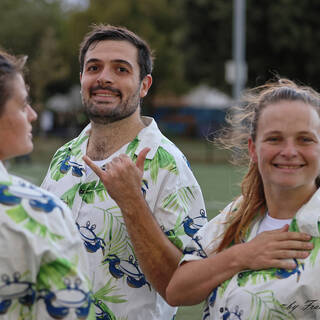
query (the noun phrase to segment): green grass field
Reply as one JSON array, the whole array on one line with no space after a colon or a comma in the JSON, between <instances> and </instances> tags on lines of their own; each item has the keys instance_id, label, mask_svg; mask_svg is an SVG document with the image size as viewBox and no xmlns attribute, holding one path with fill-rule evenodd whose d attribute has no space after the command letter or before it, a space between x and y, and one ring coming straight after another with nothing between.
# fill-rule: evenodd
<instances>
[{"instance_id":1,"label":"green grass field","mask_svg":"<svg viewBox=\"0 0 320 320\"><path fill-rule=\"evenodd\" d=\"M174 141L185 154L190 162L191 168L201 187L205 201L209 220L213 218L221 210L239 193L239 188L238 184L243 174L241 171L226 163L226 155L220 151L214 150L212 146L206 142L197 140L188 140L180 139ZM17 174L38 185L40 184L46 173L49 161L56 149L65 142L60 139L52 138L48 139L40 138L35 138L35 149L31 156L31 162L18 162L14 160L6 163L10 172ZM178 314L176 320L200 320L202 312L202 304L195 306L179 308Z\"/></svg>"}]
</instances>

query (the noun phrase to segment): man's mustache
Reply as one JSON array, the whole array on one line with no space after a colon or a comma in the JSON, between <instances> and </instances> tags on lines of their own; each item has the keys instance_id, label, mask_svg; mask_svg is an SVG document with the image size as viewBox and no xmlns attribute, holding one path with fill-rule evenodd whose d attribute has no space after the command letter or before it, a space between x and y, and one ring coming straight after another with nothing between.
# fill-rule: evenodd
<instances>
[{"instance_id":1,"label":"man's mustache","mask_svg":"<svg viewBox=\"0 0 320 320\"><path fill-rule=\"evenodd\" d=\"M116 94L120 96L121 97L122 95L120 90L114 88L109 86L105 86L103 87L99 85L99 86L92 87L90 90L90 94L94 93L94 91L99 90L106 90Z\"/></svg>"}]
</instances>

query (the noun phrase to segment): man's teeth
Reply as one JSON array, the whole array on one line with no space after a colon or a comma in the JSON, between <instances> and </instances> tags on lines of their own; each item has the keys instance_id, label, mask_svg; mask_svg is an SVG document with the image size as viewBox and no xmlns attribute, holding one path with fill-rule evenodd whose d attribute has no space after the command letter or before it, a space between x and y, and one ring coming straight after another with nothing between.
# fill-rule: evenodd
<instances>
[{"instance_id":1,"label":"man's teeth","mask_svg":"<svg viewBox=\"0 0 320 320\"><path fill-rule=\"evenodd\" d=\"M98 93L100 94L96 94L96 96L108 97L112 97L116 95L112 94L108 94Z\"/></svg>"}]
</instances>

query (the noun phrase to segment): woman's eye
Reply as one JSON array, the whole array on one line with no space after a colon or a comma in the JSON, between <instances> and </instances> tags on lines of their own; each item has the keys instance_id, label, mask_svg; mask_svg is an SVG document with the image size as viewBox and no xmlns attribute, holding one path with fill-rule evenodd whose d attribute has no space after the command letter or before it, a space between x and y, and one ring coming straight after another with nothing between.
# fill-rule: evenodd
<instances>
[{"instance_id":1,"label":"woman's eye","mask_svg":"<svg viewBox=\"0 0 320 320\"><path fill-rule=\"evenodd\" d=\"M281 140L277 137L269 137L265 140L271 142L275 142Z\"/></svg>"},{"instance_id":2,"label":"woman's eye","mask_svg":"<svg viewBox=\"0 0 320 320\"><path fill-rule=\"evenodd\" d=\"M313 142L313 139L309 137L301 137L300 140L305 143L308 143Z\"/></svg>"}]
</instances>

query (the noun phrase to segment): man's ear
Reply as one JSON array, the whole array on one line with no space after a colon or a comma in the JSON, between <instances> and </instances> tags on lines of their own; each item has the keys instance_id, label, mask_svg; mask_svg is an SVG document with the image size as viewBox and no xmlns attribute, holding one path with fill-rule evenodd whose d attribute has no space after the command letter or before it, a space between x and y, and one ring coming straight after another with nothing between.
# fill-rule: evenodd
<instances>
[{"instance_id":1,"label":"man's ear","mask_svg":"<svg viewBox=\"0 0 320 320\"><path fill-rule=\"evenodd\" d=\"M81 72L79 74L80 82L81 84L82 77L82 73Z\"/></svg>"},{"instance_id":2,"label":"man's ear","mask_svg":"<svg viewBox=\"0 0 320 320\"><path fill-rule=\"evenodd\" d=\"M152 76L149 74L145 76L141 83L140 94L140 98L142 98L146 96L150 87L151 87L152 83Z\"/></svg>"},{"instance_id":3,"label":"man's ear","mask_svg":"<svg viewBox=\"0 0 320 320\"><path fill-rule=\"evenodd\" d=\"M251 139L253 138L249 138L248 141L248 147L249 155L252 161L256 163L258 160L256 150L256 146L253 140Z\"/></svg>"}]
</instances>

